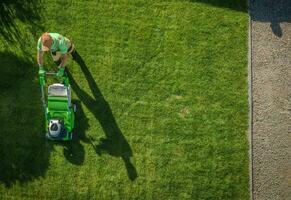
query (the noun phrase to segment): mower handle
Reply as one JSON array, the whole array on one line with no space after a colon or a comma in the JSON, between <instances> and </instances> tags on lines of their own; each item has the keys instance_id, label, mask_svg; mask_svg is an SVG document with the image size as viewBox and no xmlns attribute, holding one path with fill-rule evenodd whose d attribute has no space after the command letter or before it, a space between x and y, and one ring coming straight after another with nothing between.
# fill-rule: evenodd
<instances>
[{"instance_id":1,"label":"mower handle","mask_svg":"<svg viewBox=\"0 0 291 200\"><path fill-rule=\"evenodd\" d=\"M67 76L66 75L65 73L62 77L58 76L58 73L54 72L47 72L39 74L39 81L42 88L46 83L46 76L54 76L62 79L62 80L67 87L69 85L69 81Z\"/></svg>"},{"instance_id":2,"label":"mower handle","mask_svg":"<svg viewBox=\"0 0 291 200\"><path fill-rule=\"evenodd\" d=\"M55 72L47 72L44 74L49 75L57 75L57 73Z\"/></svg>"}]
</instances>

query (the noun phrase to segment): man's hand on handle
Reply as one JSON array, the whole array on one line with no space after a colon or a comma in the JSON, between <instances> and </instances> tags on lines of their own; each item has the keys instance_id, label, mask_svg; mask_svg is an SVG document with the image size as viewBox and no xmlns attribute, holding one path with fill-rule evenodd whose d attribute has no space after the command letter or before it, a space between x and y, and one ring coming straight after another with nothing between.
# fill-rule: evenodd
<instances>
[{"instance_id":1,"label":"man's hand on handle","mask_svg":"<svg viewBox=\"0 0 291 200\"><path fill-rule=\"evenodd\" d=\"M39 68L39 75L43 75L41 76L45 75L46 71L44 70L43 66L40 65Z\"/></svg>"},{"instance_id":2,"label":"man's hand on handle","mask_svg":"<svg viewBox=\"0 0 291 200\"><path fill-rule=\"evenodd\" d=\"M62 77L64 75L65 67L61 66L60 66L58 71L57 74L58 77Z\"/></svg>"}]
</instances>

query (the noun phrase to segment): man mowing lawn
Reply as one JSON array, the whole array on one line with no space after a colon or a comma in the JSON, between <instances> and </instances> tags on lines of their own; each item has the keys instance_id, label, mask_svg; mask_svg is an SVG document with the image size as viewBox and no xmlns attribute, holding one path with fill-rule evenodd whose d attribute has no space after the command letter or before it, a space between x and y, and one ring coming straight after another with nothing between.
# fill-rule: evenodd
<instances>
[{"instance_id":1,"label":"man mowing lawn","mask_svg":"<svg viewBox=\"0 0 291 200\"><path fill-rule=\"evenodd\" d=\"M43 66L43 56L44 52L50 51L52 57L55 64L58 66L59 70L57 73L58 76L63 76L65 69L65 65L68 58L68 55L71 54L74 60L75 56L75 51L73 43L67 38L57 33L43 33L41 37L39 38L37 46L37 51L38 49L37 56L37 61L41 71L44 71Z\"/></svg>"}]
</instances>

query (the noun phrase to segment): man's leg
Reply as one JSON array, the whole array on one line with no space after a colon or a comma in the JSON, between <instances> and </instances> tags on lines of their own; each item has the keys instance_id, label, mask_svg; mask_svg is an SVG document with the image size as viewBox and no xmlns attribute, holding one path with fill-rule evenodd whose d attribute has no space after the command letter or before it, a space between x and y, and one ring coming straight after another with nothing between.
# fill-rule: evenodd
<instances>
[{"instance_id":1,"label":"man's leg","mask_svg":"<svg viewBox=\"0 0 291 200\"><path fill-rule=\"evenodd\" d=\"M74 60L78 59L77 58L77 53L75 49L71 52L72 58Z\"/></svg>"},{"instance_id":2,"label":"man's leg","mask_svg":"<svg viewBox=\"0 0 291 200\"><path fill-rule=\"evenodd\" d=\"M51 55L55 64L57 65L55 66L59 66L61 63L61 53L58 51L54 52L51 52Z\"/></svg>"},{"instance_id":3,"label":"man's leg","mask_svg":"<svg viewBox=\"0 0 291 200\"><path fill-rule=\"evenodd\" d=\"M76 60L77 56L77 55L74 44L71 44L71 46L68 51L68 53L72 55L72 59L75 60Z\"/></svg>"}]
</instances>

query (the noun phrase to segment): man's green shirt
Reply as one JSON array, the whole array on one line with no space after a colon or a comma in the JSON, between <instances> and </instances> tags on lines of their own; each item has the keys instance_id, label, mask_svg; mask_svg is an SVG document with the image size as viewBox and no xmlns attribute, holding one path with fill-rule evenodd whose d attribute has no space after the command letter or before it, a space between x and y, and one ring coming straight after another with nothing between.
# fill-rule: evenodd
<instances>
[{"instance_id":1,"label":"man's green shirt","mask_svg":"<svg viewBox=\"0 0 291 200\"><path fill-rule=\"evenodd\" d=\"M52 38L53 39L53 43L50 49L50 51L54 52L56 51L60 51L63 55L67 53L68 50L71 45L71 43L69 39L65 37L60 34L56 33L49 33L49 34ZM41 38L39 38L37 46L37 50L40 51L42 51L42 45Z\"/></svg>"}]
</instances>

